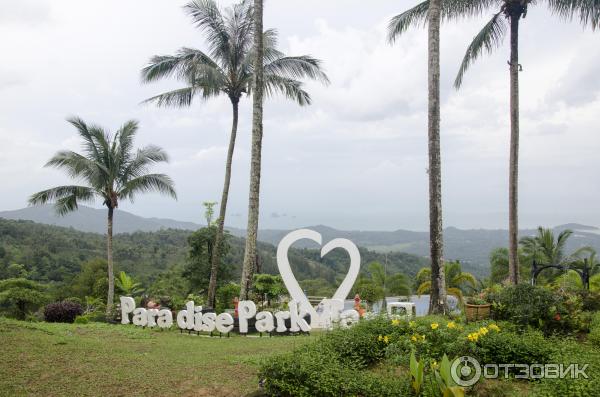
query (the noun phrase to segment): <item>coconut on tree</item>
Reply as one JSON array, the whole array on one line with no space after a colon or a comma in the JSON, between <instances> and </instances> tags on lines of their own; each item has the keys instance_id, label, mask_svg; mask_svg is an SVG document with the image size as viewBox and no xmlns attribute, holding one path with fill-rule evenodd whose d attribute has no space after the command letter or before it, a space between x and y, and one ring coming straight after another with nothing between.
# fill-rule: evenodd
<instances>
[{"instance_id":1,"label":"coconut on tree","mask_svg":"<svg viewBox=\"0 0 600 397\"><path fill-rule=\"evenodd\" d=\"M149 173L149 168L156 163L168 162L168 154L158 146L150 145L136 150L133 144L138 128L137 121L128 121L113 135L98 125L89 125L82 119L75 117L67 120L71 125L75 127L83 144L83 154L66 150L57 152L44 166L63 170L73 179L80 181L80 185L67 185L55 187L33 194L29 199L29 205L39 205L54 201L56 212L61 215L77 210L79 203L93 203L98 197L107 209L107 267L108 279L107 314L112 310L115 284L113 270L113 218L120 201L125 200L133 201L136 196L143 193L156 192L176 198L173 181L166 174Z\"/></svg>"},{"instance_id":2,"label":"coconut on tree","mask_svg":"<svg viewBox=\"0 0 600 397\"><path fill-rule=\"evenodd\" d=\"M183 83L184 87L155 96L144 101L161 106L189 107L194 99L207 100L224 95L229 99L232 107L232 123L226 160L224 182L217 221L217 231L211 263L211 272L208 293L208 306L214 308L220 257L219 253L223 244L225 219L230 187L232 162L237 135L240 99L251 94L257 73L264 71L260 92L254 92L255 96L262 95L263 89L267 96L280 94L302 106L311 104L311 97L303 88L302 79L310 79L328 83L328 78L322 69L320 61L308 55L296 56L287 56L277 49L277 34L275 30L260 30L264 49L260 56L260 68L255 66L256 50L254 43L254 7L250 1L242 1L222 11L214 0L197 0L187 4L184 8L194 24L204 33L207 51L186 47L182 48L174 55L161 55L152 57L141 73L143 82L151 82L166 78L174 78Z\"/></svg>"}]
</instances>

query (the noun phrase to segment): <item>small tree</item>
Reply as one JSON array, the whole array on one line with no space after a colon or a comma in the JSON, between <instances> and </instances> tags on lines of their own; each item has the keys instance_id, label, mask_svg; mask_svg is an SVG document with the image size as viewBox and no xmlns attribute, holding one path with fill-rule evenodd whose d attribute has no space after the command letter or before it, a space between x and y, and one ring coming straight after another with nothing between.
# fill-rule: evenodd
<instances>
[{"instance_id":1,"label":"small tree","mask_svg":"<svg viewBox=\"0 0 600 397\"><path fill-rule=\"evenodd\" d=\"M129 296L134 296L139 294L144 291L139 282L135 282L133 278L129 276L123 271L121 271L116 279L116 286L119 291L124 295Z\"/></svg>"},{"instance_id":2,"label":"small tree","mask_svg":"<svg viewBox=\"0 0 600 397\"><path fill-rule=\"evenodd\" d=\"M264 301L266 297L267 305L270 306L271 304L271 300L279 298L282 295L287 291L284 284L282 279L280 275L260 274L256 274L253 278L253 288L254 292L261 296L262 302L264 307Z\"/></svg>"},{"instance_id":3,"label":"small tree","mask_svg":"<svg viewBox=\"0 0 600 397\"><path fill-rule=\"evenodd\" d=\"M22 278L13 278L0 281L0 306L7 307L17 319L24 320L29 310L35 310L45 302L48 298L44 291L44 286L36 282Z\"/></svg>"}]
</instances>

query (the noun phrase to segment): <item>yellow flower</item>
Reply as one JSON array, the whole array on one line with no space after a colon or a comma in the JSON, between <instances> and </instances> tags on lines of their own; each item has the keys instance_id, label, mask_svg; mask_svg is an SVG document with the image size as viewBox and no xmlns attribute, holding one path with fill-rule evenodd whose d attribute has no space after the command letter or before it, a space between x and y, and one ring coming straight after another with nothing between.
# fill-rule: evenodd
<instances>
[{"instance_id":1,"label":"yellow flower","mask_svg":"<svg viewBox=\"0 0 600 397\"><path fill-rule=\"evenodd\" d=\"M477 342L478 339L480 335L478 334L480 333L474 332L476 333L471 333L467 335L468 340L473 342Z\"/></svg>"},{"instance_id":2,"label":"yellow flower","mask_svg":"<svg viewBox=\"0 0 600 397\"><path fill-rule=\"evenodd\" d=\"M416 326L416 322L414 321L410 321L409 323L409 327L414 328Z\"/></svg>"},{"instance_id":3,"label":"yellow flower","mask_svg":"<svg viewBox=\"0 0 600 397\"><path fill-rule=\"evenodd\" d=\"M417 341L417 335L412 335L411 338L412 341L415 342Z\"/></svg>"},{"instance_id":4,"label":"yellow flower","mask_svg":"<svg viewBox=\"0 0 600 397\"><path fill-rule=\"evenodd\" d=\"M433 323L430 325L432 330L436 330L439 326L439 324L437 323Z\"/></svg>"},{"instance_id":5,"label":"yellow flower","mask_svg":"<svg viewBox=\"0 0 600 397\"><path fill-rule=\"evenodd\" d=\"M422 341L424 342L426 337L425 337L424 333L422 336L421 334Z\"/></svg>"},{"instance_id":6,"label":"yellow flower","mask_svg":"<svg viewBox=\"0 0 600 397\"><path fill-rule=\"evenodd\" d=\"M383 339L384 343L388 344L389 342L389 336L387 335L383 337Z\"/></svg>"},{"instance_id":7,"label":"yellow flower","mask_svg":"<svg viewBox=\"0 0 600 397\"><path fill-rule=\"evenodd\" d=\"M456 325L454 321L449 321L451 322L448 322L446 326L447 326L447 328L451 329L455 329L456 327Z\"/></svg>"},{"instance_id":8,"label":"yellow flower","mask_svg":"<svg viewBox=\"0 0 600 397\"><path fill-rule=\"evenodd\" d=\"M391 325L398 325L400 324L400 320L398 319L393 319L391 323L393 324Z\"/></svg>"},{"instance_id":9,"label":"yellow flower","mask_svg":"<svg viewBox=\"0 0 600 397\"><path fill-rule=\"evenodd\" d=\"M377 339L377 340L381 342L382 340L383 342L383 336L381 335L379 335Z\"/></svg>"},{"instance_id":10,"label":"yellow flower","mask_svg":"<svg viewBox=\"0 0 600 397\"><path fill-rule=\"evenodd\" d=\"M490 324L488 327L488 328L493 330L497 332L500 332L500 328L495 324Z\"/></svg>"},{"instance_id":11,"label":"yellow flower","mask_svg":"<svg viewBox=\"0 0 600 397\"><path fill-rule=\"evenodd\" d=\"M432 369L436 369L438 366L438 364L436 360L433 360L431 363L431 367Z\"/></svg>"},{"instance_id":12,"label":"yellow flower","mask_svg":"<svg viewBox=\"0 0 600 397\"><path fill-rule=\"evenodd\" d=\"M487 327L481 327L478 332L481 336L486 335L489 331Z\"/></svg>"}]
</instances>

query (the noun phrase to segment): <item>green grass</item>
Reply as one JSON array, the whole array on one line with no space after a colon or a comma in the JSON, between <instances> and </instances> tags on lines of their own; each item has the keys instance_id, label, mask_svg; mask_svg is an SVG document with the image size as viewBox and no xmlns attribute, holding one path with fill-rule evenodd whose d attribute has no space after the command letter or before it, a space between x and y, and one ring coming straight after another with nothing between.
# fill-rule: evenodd
<instances>
[{"instance_id":1,"label":"green grass","mask_svg":"<svg viewBox=\"0 0 600 397\"><path fill-rule=\"evenodd\" d=\"M250 337L212 338L183 334L176 330L166 331L143 329L137 327L94 323L85 325L69 324L30 323L0 318L0 396L133 396L138 395L175 396L240 396L258 389L257 366L262 358L278 353L291 350L308 341L312 337L300 336L254 338Z\"/></svg>"}]
</instances>

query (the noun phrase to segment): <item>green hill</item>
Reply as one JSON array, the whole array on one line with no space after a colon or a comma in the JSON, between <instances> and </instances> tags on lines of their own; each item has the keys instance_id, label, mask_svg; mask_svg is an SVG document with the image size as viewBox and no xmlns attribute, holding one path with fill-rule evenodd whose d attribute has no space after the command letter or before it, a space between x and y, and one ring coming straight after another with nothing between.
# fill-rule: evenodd
<instances>
[{"instance_id":1,"label":"green hill","mask_svg":"<svg viewBox=\"0 0 600 397\"><path fill-rule=\"evenodd\" d=\"M45 282L53 281L58 282L69 281L80 270L82 263L92 259L105 257L105 237L99 234L82 232L74 229L35 223L30 221L0 219L0 278L9 277L8 266L14 263L23 264L32 279ZM164 229L152 232L125 233L116 235L114 241L114 254L115 264L118 270L123 270L139 279L145 284L152 282L158 275L176 264L184 264L188 254L188 237L192 231L171 229ZM333 284L346 274L348 263L347 254L341 250L335 250L322 259L318 250L305 248L299 249L292 248L288 256L298 280L321 279ZM384 254L360 248L363 271L370 262L377 261L387 264L388 274L401 272L411 277L415 275L419 268L427 265L427 259L402 252ZM265 243L259 243L259 262L262 273L278 274L276 260L276 246ZM225 260L225 264L232 266L234 276L240 274L243 260L244 239L230 235L231 250Z\"/></svg>"}]
</instances>

